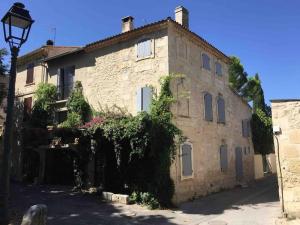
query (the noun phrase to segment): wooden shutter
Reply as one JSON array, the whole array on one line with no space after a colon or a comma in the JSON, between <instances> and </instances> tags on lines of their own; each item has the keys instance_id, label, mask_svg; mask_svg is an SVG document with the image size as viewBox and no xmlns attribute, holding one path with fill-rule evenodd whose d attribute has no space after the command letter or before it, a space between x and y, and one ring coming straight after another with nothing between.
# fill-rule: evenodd
<instances>
[{"instance_id":1,"label":"wooden shutter","mask_svg":"<svg viewBox=\"0 0 300 225\"><path fill-rule=\"evenodd\" d=\"M193 172L192 167L192 148L190 144L183 144L182 147L182 175L185 176L192 176Z\"/></svg>"},{"instance_id":2,"label":"wooden shutter","mask_svg":"<svg viewBox=\"0 0 300 225\"><path fill-rule=\"evenodd\" d=\"M29 64L27 67L27 71L26 84L28 84L33 83L34 79L33 80L34 76L33 78L34 74L34 64Z\"/></svg>"},{"instance_id":3,"label":"wooden shutter","mask_svg":"<svg viewBox=\"0 0 300 225\"><path fill-rule=\"evenodd\" d=\"M64 91L64 96L65 98L69 97L73 88L74 82L75 66L73 66L65 68L63 79L64 79L64 87L63 85Z\"/></svg>"},{"instance_id":4,"label":"wooden shutter","mask_svg":"<svg viewBox=\"0 0 300 225\"><path fill-rule=\"evenodd\" d=\"M245 124L245 120L242 120L242 136L245 137L246 137L246 133L245 128L246 127Z\"/></svg>"},{"instance_id":5,"label":"wooden shutter","mask_svg":"<svg viewBox=\"0 0 300 225\"><path fill-rule=\"evenodd\" d=\"M142 110L148 112L149 114L150 110L150 107L152 99L152 89L149 87L143 87L142 90Z\"/></svg>"},{"instance_id":6,"label":"wooden shutter","mask_svg":"<svg viewBox=\"0 0 300 225\"><path fill-rule=\"evenodd\" d=\"M205 93L204 98L204 112L205 120L208 121L212 121L213 119L212 103L212 95L208 93Z\"/></svg>"},{"instance_id":7,"label":"wooden shutter","mask_svg":"<svg viewBox=\"0 0 300 225\"><path fill-rule=\"evenodd\" d=\"M216 62L216 74L220 76L222 75L222 65L218 62Z\"/></svg>"},{"instance_id":8,"label":"wooden shutter","mask_svg":"<svg viewBox=\"0 0 300 225\"><path fill-rule=\"evenodd\" d=\"M137 56L138 58L142 58L146 57L151 56L152 52L151 48L152 50L151 40L147 39L148 40L143 40L138 43L137 46Z\"/></svg>"},{"instance_id":9,"label":"wooden shutter","mask_svg":"<svg viewBox=\"0 0 300 225\"><path fill-rule=\"evenodd\" d=\"M223 98L222 97L218 97L217 103L218 115L218 122L223 123L225 123L225 102Z\"/></svg>"},{"instance_id":10,"label":"wooden shutter","mask_svg":"<svg viewBox=\"0 0 300 225\"><path fill-rule=\"evenodd\" d=\"M247 137L250 137L251 131L251 129L250 120L248 120L246 121L247 133Z\"/></svg>"},{"instance_id":11,"label":"wooden shutter","mask_svg":"<svg viewBox=\"0 0 300 225\"><path fill-rule=\"evenodd\" d=\"M210 59L208 55L204 53L202 55L203 66L205 69L210 70Z\"/></svg>"},{"instance_id":12,"label":"wooden shutter","mask_svg":"<svg viewBox=\"0 0 300 225\"><path fill-rule=\"evenodd\" d=\"M59 68L57 71L57 92L60 100L64 99L64 70L63 68Z\"/></svg>"},{"instance_id":13,"label":"wooden shutter","mask_svg":"<svg viewBox=\"0 0 300 225\"><path fill-rule=\"evenodd\" d=\"M29 119L32 109L32 97L27 97L29 98L24 98L24 121L27 121L25 120Z\"/></svg>"},{"instance_id":14,"label":"wooden shutter","mask_svg":"<svg viewBox=\"0 0 300 225\"><path fill-rule=\"evenodd\" d=\"M136 103L136 108L137 112L143 111L142 110L142 88L140 88L137 90Z\"/></svg>"},{"instance_id":15,"label":"wooden shutter","mask_svg":"<svg viewBox=\"0 0 300 225\"><path fill-rule=\"evenodd\" d=\"M228 162L227 147L226 145L222 145L220 148L220 163L221 171L224 172L227 170L228 166Z\"/></svg>"}]
</instances>

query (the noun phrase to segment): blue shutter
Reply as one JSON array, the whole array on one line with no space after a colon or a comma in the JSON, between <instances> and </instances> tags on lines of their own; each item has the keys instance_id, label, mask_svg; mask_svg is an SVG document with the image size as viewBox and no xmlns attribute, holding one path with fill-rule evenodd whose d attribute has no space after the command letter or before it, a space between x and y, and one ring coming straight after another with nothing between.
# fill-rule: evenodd
<instances>
[{"instance_id":1,"label":"blue shutter","mask_svg":"<svg viewBox=\"0 0 300 225\"><path fill-rule=\"evenodd\" d=\"M149 114L150 110L150 107L152 99L152 89L149 87L143 87L142 90L142 110L148 112Z\"/></svg>"},{"instance_id":2,"label":"blue shutter","mask_svg":"<svg viewBox=\"0 0 300 225\"><path fill-rule=\"evenodd\" d=\"M223 172L227 170L228 166L228 162L227 147L226 145L222 145L220 148L220 163L221 171Z\"/></svg>"},{"instance_id":3,"label":"blue shutter","mask_svg":"<svg viewBox=\"0 0 300 225\"><path fill-rule=\"evenodd\" d=\"M204 53L202 55L203 66L205 69L210 70L210 59L208 55Z\"/></svg>"},{"instance_id":4,"label":"blue shutter","mask_svg":"<svg viewBox=\"0 0 300 225\"><path fill-rule=\"evenodd\" d=\"M205 102L204 107L205 105L204 110L204 112L205 120L210 121L214 120L213 119L212 103L212 98L211 94L207 93L204 96L204 104Z\"/></svg>"},{"instance_id":5,"label":"blue shutter","mask_svg":"<svg viewBox=\"0 0 300 225\"><path fill-rule=\"evenodd\" d=\"M136 108L137 112L143 111L142 110L142 88L140 88L137 90L136 101Z\"/></svg>"},{"instance_id":6,"label":"blue shutter","mask_svg":"<svg viewBox=\"0 0 300 225\"><path fill-rule=\"evenodd\" d=\"M139 58L143 58L149 56L151 56L152 53L152 49L151 40L147 39L148 40L143 40L138 43L137 46L137 57Z\"/></svg>"},{"instance_id":7,"label":"blue shutter","mask_svg":"<svg viewBox=\"0 0 300 225\"><path fill-rule=\"evenodd\" d=\"M216 74L220 76L222 76L222 65L218 62L216 62Z\"/></svg>"},{"instance_id":8,"label":"blue shutter","mask_svg":"<svg viewBox=\"0 0 300 225\"><path fill-rule=\"evenodd\" d=\"M218 122L223 123L225 123L225 102L223 98L222 97L218 97L217 103L218 115Z\"/></svg>"},{"instance_id":9,"label":"blue shutter","mask_svg":"<svg viewBox=\"0 0 300 225\"><path fill-rule=\"evenodd\" d=\"M182 147L182 175L185 176L192 176L193 172L192 167L192 149L191 145L187 144L183 144Z\"/></svg>"}]
</instances>

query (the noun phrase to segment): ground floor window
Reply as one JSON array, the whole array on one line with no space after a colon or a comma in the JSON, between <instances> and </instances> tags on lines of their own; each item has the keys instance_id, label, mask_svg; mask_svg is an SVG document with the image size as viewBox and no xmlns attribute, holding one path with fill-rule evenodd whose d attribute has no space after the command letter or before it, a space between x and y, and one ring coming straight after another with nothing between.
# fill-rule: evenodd
<instances>
[{"instance_id":1,"label":"ground floor window","mask_svg":"<svg viewBox=\"0 0 300 225\"><path fill-rule=\"evenodd\" d=\"M222 172L226 172L228 167L228 158L227 147L226 145L222 145L220 148L220 167Z\"/></svg>"},{"instance_id":2,"label":"ground floor window","mask_svg":"<svg viewBox=\"0 0 300 225\"><path fill-rule=\"evenodd\" d=\"M183 178L192 177L193 175L193 167L192 158L193 160L192 154L193 148L191 143L185 143L181 145L181 173Z\"/></svg>"}]
</instances>

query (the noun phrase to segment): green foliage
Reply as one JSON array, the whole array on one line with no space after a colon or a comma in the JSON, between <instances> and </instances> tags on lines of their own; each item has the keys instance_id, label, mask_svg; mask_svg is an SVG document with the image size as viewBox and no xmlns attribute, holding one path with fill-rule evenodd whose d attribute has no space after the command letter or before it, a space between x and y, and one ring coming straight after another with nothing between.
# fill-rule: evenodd
<instances>
[{"instance_id":1,"label":"green foliage","mask_svg":"<svg viewBox=\"0 0 300 225\"><path fill-rule=\"evenodd\" d=\"M160 205L165 206L170 205L174 190L174 184L170 177L170 167L175 154L176 146L176 139L181 140L181 132L172 122L173 115L170 111L170 106L175 100L172 95L170 88L170 81L176 77L171 75L161 80L161 91L159 95L154 97L152 101L150 113L144 112L140 112L137 116L133 116L126 114L121 110L116 111L111 110L97 114L98 118L94 123L90 123L86 126L88 130L88 134L94 138L98 144L98 152L102 150L101 157L106 159L105 170L110 172L104 176L104 185L106 190L111 191L133 193L150 193L141 195L141 202L154 209Z\"/></svg>"},{"instance_id":2,"label":"green foliage","mask_svg":"<svg viewBox=\"0 0 300 225\"><path fill-rule=\"evenodd\" d=\"M8 67L4 62L5 55L6 57L8 54L7 50L5 48L1 48L0 51L0 75L5 75L8 69Z\"/></svg>"},{"instance_id":3,"label":"green foliage","mask_svg":"<svg viewBox=\"0 0 300 225\"><path fill-rule=\"evenodd\" d=\"M157 209L161 206L160 205L158 201L151 193L147 192L134 192L130 195L129 200L132 205L134 203L143 205L148 207L148 209L154 210L152 209Z\"/></svg>"},{"instance_id":4,"label":"green foliage","mask_svg":"<svg viewBox=\"0 0 300 225\"><path fill-rule=\"evenodd\" d=\"M244 70L244 68L239 59L238 58L233 56L232 58L231 56L231 60L228 72L229 72L229 83L231 87L235 90L241 95L243 95L243 88L244 86L247 82L247 74Z\"/></svg>"},{"instance_id":5,"label":"green foliage","mask_svg":"<svg viewBox=\"0 0 300 225\"><path fill-rule=\"evenodd\" d=\"M253 113L251 122L252 134L252 139L256 153L259 153L265 155L274 152L273 136L272 129L272 122L271 117L266 114L263 110L259 109L257 109L255 113Z\"/></svg>"},{"instance_id":6,"label":"green foliage","mask_svg":"<svg viewBox=\"0 0 300 225\"><path fill-rule=\"evenodd\" d=\"M79 116L80 114L81 120L82 122L86 122L88 119L91 109L89 104L85 99L83 94L82 85L80 81L76 81L75 86L70 96L66 105L68 109L69 112L73 112L78 114Z\"/></svg>"},{"instance_id":7,"label":"green foliage","mask_svg":"<svg viewBox=\"0 0 300 225\"><path fill-rule=\"evenodd\" d=\"M45 127L53 122L54 110L54 104L57 98L57 90L55 85L51 84L46 84L42 83L44 84L39 84L35 94L34 97L35 97L35 101L32 112L30 123L33 127Z\"/></svg>"},{"instance_id":8,"label":"green foliage","mask_svg":"<svg viewBox=\"0 0 300 225\"><path fill-rule=\"evenodd\" d=\"M83 124L82 123L81 115L80 115L76 112L68 112L67 117L67 119L63 122L60 124L59 125L60 128L76 128Z\"/></svg>"}]
</instances>

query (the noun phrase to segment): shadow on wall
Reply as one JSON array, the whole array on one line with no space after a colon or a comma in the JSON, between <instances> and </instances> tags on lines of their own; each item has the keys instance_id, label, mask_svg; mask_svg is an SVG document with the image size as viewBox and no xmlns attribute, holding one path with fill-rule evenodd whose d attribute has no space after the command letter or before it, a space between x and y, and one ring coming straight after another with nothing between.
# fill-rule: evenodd
<instances>
[{"instance_id":1,"label":"shadow on wall","mask_svg":"<svg viewBox=\"0 0 300 225\"><path fill-rule=\"evenodd\" d=\"M166 225L176 225L168 220L171 219L160 215L137 216L127 211L121 211L119 208L120 206L103 202L98 197L91 195L86 195L73 191L71 187L59 186L39 186L27 185L16 183L12 183L12 197L11 214L14 219L11 223L15 225L21 224L22 216L31 205L38 204L46 204L48 208L48 218L47 225L97 225L101 224L106 225L106 224L113 225L145 224Z\"/></svg>"},{"instance_id":2,"label":"shadow on wall","mask_svg":"<svg viewBox=\"0 0 300 225\"><path fill-rule=\"evenodd\" d=\"M225 210L234 209L238 210L241 206L246 205L255 205L265 203L277 202L279 201L277 180L276 176L269 176L267 178L254 183L250 188L236 188L229 190L225 192L221 192L214 194L195 200L191 202L184 203L179 207L184 213L191 214L207 215L216 214L222 214Z\"/></svg>"}]
</instances>

